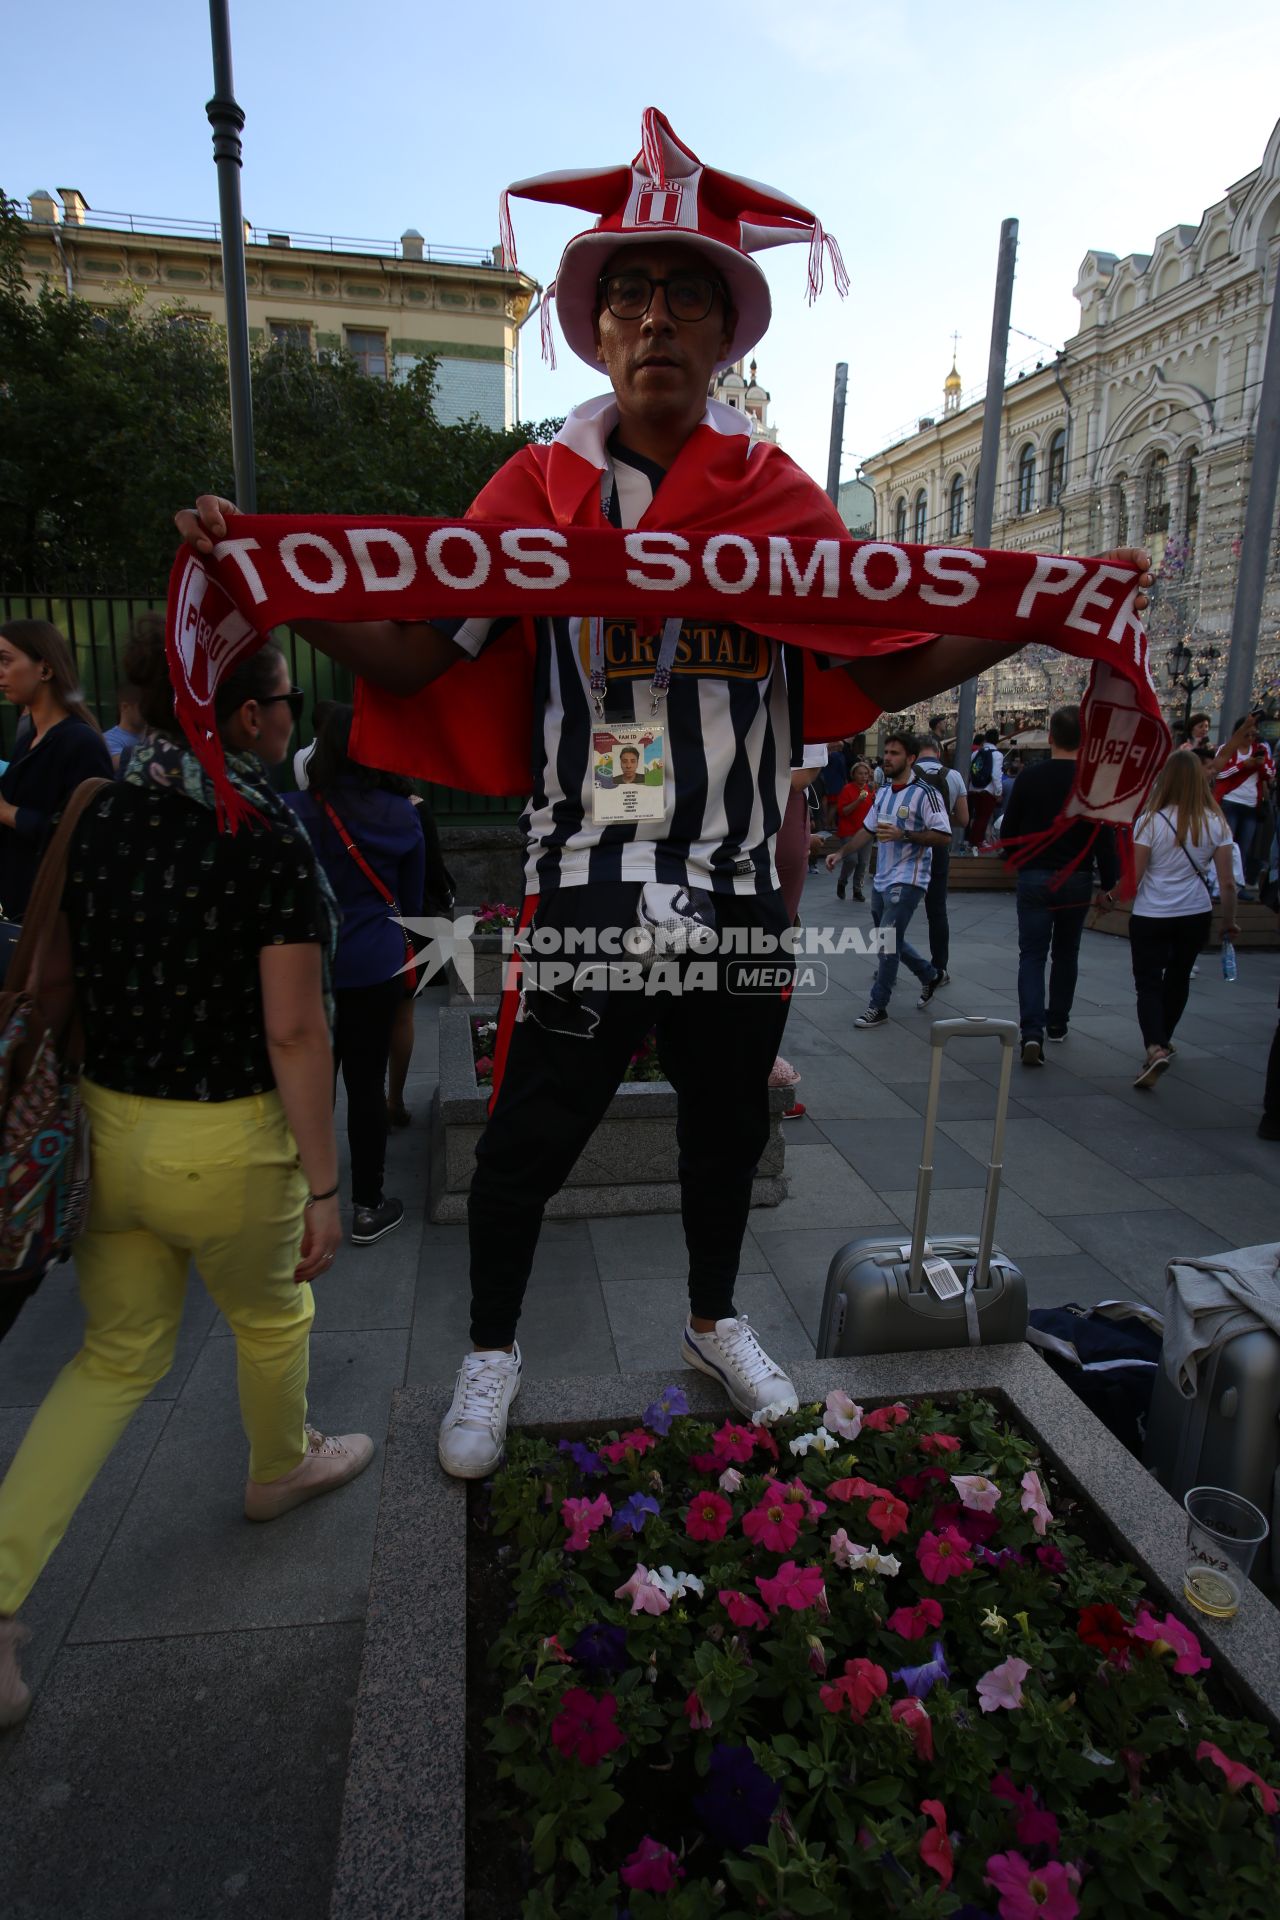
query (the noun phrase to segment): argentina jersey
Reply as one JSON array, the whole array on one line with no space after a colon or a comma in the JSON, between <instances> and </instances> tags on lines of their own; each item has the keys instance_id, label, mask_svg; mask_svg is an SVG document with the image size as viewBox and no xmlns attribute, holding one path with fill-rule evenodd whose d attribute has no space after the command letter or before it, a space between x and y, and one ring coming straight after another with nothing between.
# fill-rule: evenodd
<instances>
[{"instance_id":1,"label":"argentina jersey","mask_svg":"<svg viewBox=\"0 0 1280 1920\"><path fill-rule=\"evenodd\" d=\"M540 894L573 885L655 881L738 894L772 892L778 885L772 850L790 792L791 720L781 645L723 618L689 619L681 627L668 691L653 710L651 690L661 633L637 633L635 621L604 618L601 623L607 686L603 716L597 716L590 684L590 618L537 619L532 793L520 823L527 840L526 882ZM599 822L592 820L595 729L613 724L662 726L663 819ZM634 527L651 501L663 471L610 442L614 480L609 517L615 524ZM504 623L475 619L453 629L454 643L475 658Z\"/></svg>"}]
</instances>

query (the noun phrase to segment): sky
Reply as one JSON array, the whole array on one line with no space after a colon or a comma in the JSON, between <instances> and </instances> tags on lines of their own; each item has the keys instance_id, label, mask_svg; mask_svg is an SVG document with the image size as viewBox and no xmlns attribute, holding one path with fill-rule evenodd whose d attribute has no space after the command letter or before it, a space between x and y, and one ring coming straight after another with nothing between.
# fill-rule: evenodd
<instances>
[{"instance_id":1,"label":"sky","mask_svg":"<svg viewBox=\"0 0 1280 1920\"><path fill-rule=\"evenodd\" d=\"M840 242L853 284L806 305L806 248L786 246L764 255L775 319L756 356L783 447L825 482L834 365L850 364L842 473L939 410L955 332L966 400L985 380L999 223L1010 214L1021 222L1009 372L1055 350L1078 325L1072 286L1086 250L1147 253L1161 230L1190 224L1260 162L1280 101L1280 11L1271 0L1235 0L1222 15L1202 0L1086 0L1033 10L1024 3L861 0L688 0L608 9L597 0L495 0L463 7L432 0L384 0L366 12L343 0L231 0L236 92L245 114L243 193L246 216L271 230L393 238L413 226L434 244L489 247L497 238L497 195L512 179L554 169L626 162L638 150L641 110L655 104L706 162L774 185L815 210ZM202 0L132 0L127 12L63 0L53 41L40 8L11 12L4 28L5 103L0 125L0 187L15 197L75 185L95 208L189 219L217 218L217 185L204 104L212 90L208 11ZM558 343L558 371L541 365L536 319L523 338L521 412L531 420L561 413L600 389L600 376ZM581 220L571 210L512 203L521 266L545 283Z\"/></svg>"}]
</instances>

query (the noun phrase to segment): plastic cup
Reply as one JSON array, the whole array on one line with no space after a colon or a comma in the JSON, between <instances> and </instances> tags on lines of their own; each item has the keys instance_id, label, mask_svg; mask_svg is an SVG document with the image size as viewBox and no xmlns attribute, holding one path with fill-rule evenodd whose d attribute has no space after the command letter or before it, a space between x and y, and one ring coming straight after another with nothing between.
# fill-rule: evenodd
<instances>
[{"instance_id":1,"label":"plastic cup","mask_svg":"<svg viewBox=\"0 0 1280 1920\"><path fill-rule=\"evenodd\" d=\"M1258 1548L1270 1532L1267 1519L1252 1503L1227 1490L1202 1485L1187 1491L1183 1502L1188 1518L1184 1594L1191 1606L1215 1619L1230 1619L1235 1615Z\"/></svg>"}]
</instances>

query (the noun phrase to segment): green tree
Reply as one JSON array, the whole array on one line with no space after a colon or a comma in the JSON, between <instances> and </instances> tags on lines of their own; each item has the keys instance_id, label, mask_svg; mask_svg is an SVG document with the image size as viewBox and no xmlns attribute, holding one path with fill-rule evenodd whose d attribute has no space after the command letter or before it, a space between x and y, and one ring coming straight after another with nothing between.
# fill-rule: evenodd
<instances>
[{"instance_id":1,"label":"green tree","mask_svg":"<svg viewBox=\"0 0 1280 1920\"><path fill-rule=\"evenodd\" d=\"M33 300L26 295L24 229L12 203L0 192L0 583L10 587L152 590L166 580L174 549L172 510L205 490L233 496L225 332L179 306L143 315L138 296L104 312L46 283ZM529 439L549 439L558 421L497 433L476 421L442 424L435 414L436 362L422 359L402 382L372 380L344 353L315 358L303 347L275 341L254 351L252 370L259 508L265 512L447 515L460 513L501 463Z\"/></svg>"}]
</instances>

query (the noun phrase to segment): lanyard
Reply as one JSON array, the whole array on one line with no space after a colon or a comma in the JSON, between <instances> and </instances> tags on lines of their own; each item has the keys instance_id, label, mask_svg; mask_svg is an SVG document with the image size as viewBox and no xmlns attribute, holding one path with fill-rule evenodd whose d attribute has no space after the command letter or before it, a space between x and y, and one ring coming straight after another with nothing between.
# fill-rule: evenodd
<instances>
[{"instance_id":1,"label":"lanyard","mask_svg":"<svg viewBox=\"0 0 1280 1920\"><path fill-rule=\"evenodd\" d=\"M651 713L656 716L659 702L668 692L682 624L681 616L673 616L664 622L659 654L651 684ZM603 619L596 617L589 621L590 687L597 717L603 718L607 684L603 640ZM601 475L601 504L604 517L611 525L615 523L611 508L616 497L616 479L611 462L607 460Z\"/></svg>"}]
</instances>

